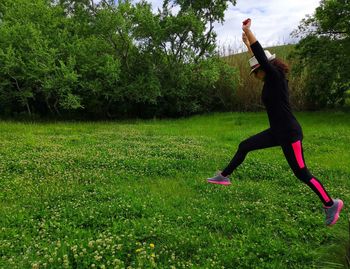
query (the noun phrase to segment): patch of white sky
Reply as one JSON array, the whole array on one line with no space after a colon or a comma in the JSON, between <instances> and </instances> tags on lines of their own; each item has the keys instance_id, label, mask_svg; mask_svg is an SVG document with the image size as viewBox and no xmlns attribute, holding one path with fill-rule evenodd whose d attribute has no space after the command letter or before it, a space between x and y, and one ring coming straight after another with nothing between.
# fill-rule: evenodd
<instances>
[{"instance_id":1,"label":"patch of white sky","mask_svg":"<svg viewBox=\"0 0 350 269\"><path fill-rule=\"evenodd\" d=\"M262 1L246 0L238 0L236 6L230 6L225 14L225 20L224 24L216 24L216 31L218 34L218 43L225 46L230 45L237 49L237 46L242 46L241 37L242 32L241 27L242 21L247 18L252 18L252 29L259 41L265 46L271 46L279 44L294 43L298 40L290 36L291 32L297 28L303 18L308 14L313 14L317 6L319 6L319 0L296 0L292 1L280 0L266 0Z\"/></svg>"}]
</instances>

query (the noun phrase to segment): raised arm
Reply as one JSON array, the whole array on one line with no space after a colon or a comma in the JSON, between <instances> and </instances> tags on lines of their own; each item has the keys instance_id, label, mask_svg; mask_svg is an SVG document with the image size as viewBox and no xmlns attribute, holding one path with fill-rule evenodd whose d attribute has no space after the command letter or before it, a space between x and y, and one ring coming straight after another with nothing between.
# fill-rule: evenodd
<instances>
[{"instance_id":1,"label":"raised arm","mask_svg":"<svg viewBox=\"0 0 350 269\"><path fill-rule=\"evenodd\" d=\"M254 56L254 54L252 50L251 51L250 43L246 34L244 33L242 33L242 39L248 50L248 54L251 56Z\"/></svg>"},{"instance_id":2,"label":"raised arm","mask_svg":"<svg viewBox=\"0 0 350 269\"><path fill-rule=\"evenodd\" d=\"M274 74L278 74L278 73L275 67L270 63L265 54L264 50L252 32L250 28L251 26L251 21L252 20L248 19L243 22L243 24L242 29L244 33L242 34L246 36L250 45L250 48L263 70L267 73Z\"/></svg>"},{"instance_id":3,"label":"raised arm","mask_svg":"<svg viewBox=\"0 0 350 269\"><path fill-rule=\"evenodd\" d=\"M251 19L248 19L243 22L243 24L242 29L244 33L244 34L247 38L250 45L255 43L257 40L254 35L250 29L251 25Z\"/></svg>"}]
</instances>

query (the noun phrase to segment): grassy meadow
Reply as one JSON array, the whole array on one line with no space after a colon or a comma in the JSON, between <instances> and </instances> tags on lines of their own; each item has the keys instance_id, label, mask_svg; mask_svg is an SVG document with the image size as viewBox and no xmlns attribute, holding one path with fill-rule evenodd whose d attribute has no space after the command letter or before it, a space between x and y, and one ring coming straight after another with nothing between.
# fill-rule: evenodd
<instances>
[{"instance_id":1,"label":"grassy meadow","mask_svg":"<svg viewBox=\"0 0 350 269\"><path fill-rule=\"evenodd\" d=\"M324 227L324 214L318 197L305 185L295 178L278 147L250 153L245 161L232 175L232 185L228 187L207 184L206 179L229 162L240 141L266 128L268 123L265 113L229 113L195 116L187 119L107 122L84 122L26 123L0 121L0 268L230 268L343 268L348 240L348 204L350 200L350 114L339 112L296 113L303 127L306 162L313 174L319 178L331 195L343 198L345 206L339 222L332 228Z\"/></svg>"}]
</instances>

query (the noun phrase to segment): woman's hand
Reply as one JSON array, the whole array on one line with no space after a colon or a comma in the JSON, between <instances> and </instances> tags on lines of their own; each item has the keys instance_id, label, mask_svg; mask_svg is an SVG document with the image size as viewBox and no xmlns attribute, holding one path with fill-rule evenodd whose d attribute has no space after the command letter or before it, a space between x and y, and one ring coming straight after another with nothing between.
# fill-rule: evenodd
<instances>
[{"instance_id":1,"label":"woman's hand","mask_svg":"<svg viewBox=\"0 0 350 269\"><path fill-rule=\"evenodd\" d=\"M248 52L252 57L254 55L251 49L250 45L255 43L257 41L254 35L251 31L250 29L251 25L251 19L249 18L244 21L243 20L242 31L243 29L242 39L246 46L247 46Z\"/></svg>"},{"instance_id":2,"label":"woman's hand","mask_svg":"<svg viewBox=\"0 0 350 269\"><path fill-rule=\"evenodd\" d=\"M250 46L250 43L246 34L243 32L242 35L242 40L247 47Z\"/></svg>"},{"instance_id":3,"label":"woman's hand","mask_svg":"<svg viewBox=\"0 0 350 269\"><path fill-rule=\"evenodd\" d=\"M243 20L242 30L245 32L250 30L251 24L251 19L250 18L246 19L244 22Z\"/></svg>"}]
</instances>

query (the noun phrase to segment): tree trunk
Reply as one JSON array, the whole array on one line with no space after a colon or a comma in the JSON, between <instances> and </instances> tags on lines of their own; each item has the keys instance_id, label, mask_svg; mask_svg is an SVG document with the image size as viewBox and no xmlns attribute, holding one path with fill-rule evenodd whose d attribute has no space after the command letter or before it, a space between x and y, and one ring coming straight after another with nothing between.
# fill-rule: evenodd
<instances>
[{"instance_id":1,"label":"tree trunk","mask_svg":"<svg viewBox=\"0 0 350 269\"><path fill-rule=\"evenodd\" d=\"M55 111L59 117L60 115L61 117L61 114L58 109L57 107L58 103L58 99L56 99L54 105L53 106L55 110Z\"/></svg>"},{"instance_id":2,"label":"tree trunk","mask_svg":"<svg viewBox=\"0 0 350 269\"><path fill-rule=\"evenodd\" d=\"M32 116L31 110L29 105L28 102L29 101L26 101L26 105L27 111L30 117Z\"/></svg>"}]
</instances>

